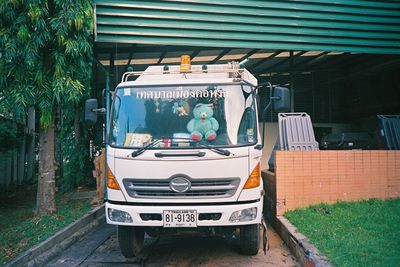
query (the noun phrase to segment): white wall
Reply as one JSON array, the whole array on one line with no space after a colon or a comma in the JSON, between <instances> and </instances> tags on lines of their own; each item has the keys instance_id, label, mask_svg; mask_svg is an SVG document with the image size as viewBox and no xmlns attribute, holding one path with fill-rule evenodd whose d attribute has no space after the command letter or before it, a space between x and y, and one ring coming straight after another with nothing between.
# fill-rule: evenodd
<instances>
[{"instance_id":1,"label":"white wall","mask_svg":"<svg viewBox=\"0 0 400 267\"><path fill-rule=\"evenodd\" d=\"M278 137L278 131L279 133L278 127L278 123L269 123L269 122L265 124L266 129L264 138L265 140L265 145L263 149L263 154L261 162L261 169L268 169L268 161L276 141ZM260 132L262 135L262 122L260 125Z\"/></svg>"}]
</instances>

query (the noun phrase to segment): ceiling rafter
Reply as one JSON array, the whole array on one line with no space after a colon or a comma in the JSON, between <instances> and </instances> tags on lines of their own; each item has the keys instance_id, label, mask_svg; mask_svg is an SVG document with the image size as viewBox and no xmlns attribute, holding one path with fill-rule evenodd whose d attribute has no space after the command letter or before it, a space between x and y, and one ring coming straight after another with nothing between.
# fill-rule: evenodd
<instances>
[{"instance_id":1,"label":"ceiling rafter","mask_svg":"<svg viewBox=\"0 0 400 267\"><path fill-rule=\"evenodd\" d=\"M278 66L281 65L285 64L292 59L293 59L293 61L298 57L299 57L307 52L308 51L301 51L296 54L295 55L286 57L271 66L268 67L269 72L270 72ZM261 74L265 74L261 71L253 71L253 75L257 76Z\"/></svg>"},{"instance_id":2,"label":"ceiling rafter","mask_svg":"<svg viewBox=\"0 0 400 267\"><path fill-rule=\"evenodd\" d=\"M168 52L167 50L164 50L161 54L157 62L157 65L161 64L161 63L165 57Z\"/></svg>"},{"instance_id":3,"label":"ceiling rafter","mask_svg":"<svg viewBox=\"0 0 400 267\"><path fill-rule=\"evenodd\" d=\"M273 58L274 58L283 52L282 50L278 50L267 57L263 59L260 60L252 65L247 68L251 70L252 70L257 67Z\"/></svg>"},{"instance_id":4,"label":"ceiling rafter","mask_svg":"<svg viewBox=\"0 0 400 267\"><path fill-rule=\"evenodd\" d=\"M321 52L321 53L315 56L304 60L300 62L295 63L293 66L293 68L297 68L299 65L303 64L307 64L307 66L313 62L318 62L316 61L321 60L326 57L327 57L327 54L331 53L327 51L323 52ZM274 78L284 75L281 73L276 73L270 76L271 78L276 77ZM304 70L304 68L300 68L302 69L303 72Z\"/></svg>"},{"instance_id":5,"label":"ceiling rafter","mask_svg":"<svg viewBox=\"0 0 400 267\"><path fill-rule=\"evenodd\" d=\"M214 64L224 56L229 53L232 49L224 49L218 56L208 63L209 64Z\"/></svg>"},{"instance_id":6,"label":"ceiling rafter","mask_svg":"<svg viewBox=\"0 0 400 267\"><path fill-rule=\"evenodd\" d=\"M309 62L308 63L307 65L303 65L302 69L306 69L316 65L319 65L324 64L328 62L333 58L336 57L336 58L340 56L341 57L345 57L348 55L346 54L333 56L328 54L325 55Z\"/></svg>"},{"instance_id":7,"label":"ceiling rafter","mask_svg":"<svg viewBox=\"0 0 400 267\"><path fill-rule=\"evenodd\" d=\"M313 57L307 58L306 58L303 60L299 62L295 63L293 67L296 67L300 65L306 64L317 61L317 59L321 59L323 57L328 56L326 55L330 53L329 51L325 51Z\"/></svg>"},{"instance_id":8,"label":"ceiling rafter","mask_svg":"<svg viewBox=\"0 0 400 267\"><path fill-rule=\"evenodd\" d=\"M254 49L250 51L246 54L246 55L239 59L238 62L242 62L243 60L247 59L251 56L255 54L259 51L261 50L259 49Z\"/></svg>"},{"instance_id":9,"label":"ceiling rafter","mask_svg":"<svg viewBox=\"0 0 400 267\"><path fill-rule=\"evenodd\" d=\"M285 64L292 59L293 59L293 61L297 58L301 56L307 52L308 51L301 51L292 56L289 56L280 61L276 63L271 66L268 67L268 70L271 71L277 67L281 65ZM254 72L253 75L258 75L262 73L263 72Z\"/></svg>"},{"instance_id":10,"label":"ceiling rafter","mask_svg":"<svg viewBox=\"0 0 400 267\"><path fill-rule=\"evenodd\" d=\"M133 57L134 49L136 45L134 44L133 44L130 49L129 55L129 59L125 69L125 72L129 70L128 69L131 63Z\"/></svg>"},{"instance_id":11,"label":"ceiling rafter","mask_svg":"<svg viewBox=\"0 0 400 267\"><path fill-rule=\"evenodd\" d=\"M322 66L329 66L333 64L335 64L342 61L348 60L349 58L350 53L343 53L345 54L331 56L331 55L328 54L324 57L322 57L318 60L311 62L305 66L302 67L301 70L313 70L317 65L320 70Z\"/></svg>"},{"instance_id":12,"label":"ceiling rafter","mask_svg":"<svg viewBox=\"0 0 400 267\"><path fill-rule=\"evenodd\" d=\"M199 49L195 50L191 53L190 57L192 61L201 51L200 49Z\"/></svg>"}]
</instances>

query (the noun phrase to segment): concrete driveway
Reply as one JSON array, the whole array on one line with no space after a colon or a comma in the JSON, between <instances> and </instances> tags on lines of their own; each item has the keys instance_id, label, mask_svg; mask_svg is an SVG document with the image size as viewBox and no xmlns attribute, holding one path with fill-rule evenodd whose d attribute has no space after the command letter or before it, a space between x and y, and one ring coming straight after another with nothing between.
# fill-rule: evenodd
<instances>
[{"instance_id":1,"label":"concrete driveway","mask_svg":"<svg viewBox=\"0 0 400 267\"><path fill-rule=\"evenodd\" d=\"M273 230L269 229L268 233L270 249L265 256L261 249L258 254L254 256L245 256L238 253L237 240L233 238L228 240L220 237L214 237L204 236L197 234L179 234L164 236L157 240L149 238L145 240L149 246L147 252L147 256L145 260L139 260L135 258L127 259L123 257L119 250L115 226L103 225L101 227L87 235L50 262L46 266L145 266L178 266L182 267L187 266L225 266L229 267L238 266L300 266L279 237Z\"/></svg>"}]
</instances>

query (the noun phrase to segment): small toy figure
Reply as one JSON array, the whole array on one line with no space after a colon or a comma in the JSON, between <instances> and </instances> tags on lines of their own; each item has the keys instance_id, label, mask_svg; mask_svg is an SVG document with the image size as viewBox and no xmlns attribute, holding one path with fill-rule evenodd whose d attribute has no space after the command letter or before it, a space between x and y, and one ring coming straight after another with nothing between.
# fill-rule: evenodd
<instances>
[{"instance_id":1,"label":"small toy figure","mask_svg":"<svg viewBox=\"0 0 400 267\"><path fill-rule=\"evenodd\" d=\"M175 102L172 108L173 113L176 114L181 117L183 116L187 116L189 115L187 111L188 109L189 111L189 106L187 102L186 101L180 102L182 103Z\"/></svg>"},{"instance_id":2,"label":"small toy figure","mask_svg":"<svg viewBox=\"0 0 400 267\"><path fill-rule=\"evenodd\" d=\"M191 134L191 138L194 140L199 141L203 138L209 141L215 140L217 135L216 132L219 128L219 124L217 120L213 116L213 104L197 104L193 110L194 118L190 120L187 125L187 129Z\"/></svg>"}]
</instances>

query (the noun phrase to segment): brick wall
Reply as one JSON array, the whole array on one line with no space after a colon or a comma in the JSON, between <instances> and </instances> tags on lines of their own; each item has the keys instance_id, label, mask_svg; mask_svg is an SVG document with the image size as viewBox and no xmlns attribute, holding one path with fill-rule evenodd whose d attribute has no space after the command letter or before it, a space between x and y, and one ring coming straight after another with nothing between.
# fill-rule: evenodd
<instances>
[{"instance_id":1,"label":"brick wall","mask_svg":"<svg viewBox=\"0 0 400 267\"><path fill-rule=\"evenodd\" d=\"M359 200L373 198L387 198L400 197L400 151L385 151L381 150L373 151L366 151L349 150L345 151L276 151L276 174L264 173L263 177L266 183L272 188L275 182L276 204L276 211L277 215L282 215L285 211L320 203L333 203L339 200L346 201Z\"/></svg>"}]
</instances>

